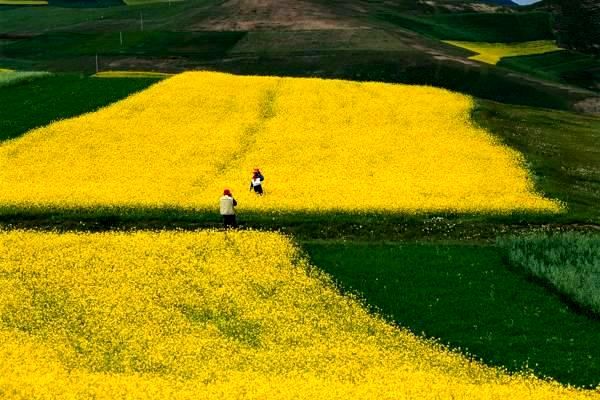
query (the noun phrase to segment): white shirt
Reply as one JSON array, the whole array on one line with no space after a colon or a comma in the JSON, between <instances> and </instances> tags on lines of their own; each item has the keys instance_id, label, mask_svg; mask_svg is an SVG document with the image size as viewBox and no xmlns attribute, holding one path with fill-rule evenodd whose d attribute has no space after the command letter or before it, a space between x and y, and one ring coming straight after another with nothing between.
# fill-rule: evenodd
<instances>
[{"instance_id":1,"label":"white shirt","mask_svg":"<svg viewBox=\"0 0 600 400\"><path fill-rule=\"evenodd\" d=\"M223 215L235 215L235 212L233 204L233 198L225 195L220 198L220 214Z\"/></svg>"}]
</instances>

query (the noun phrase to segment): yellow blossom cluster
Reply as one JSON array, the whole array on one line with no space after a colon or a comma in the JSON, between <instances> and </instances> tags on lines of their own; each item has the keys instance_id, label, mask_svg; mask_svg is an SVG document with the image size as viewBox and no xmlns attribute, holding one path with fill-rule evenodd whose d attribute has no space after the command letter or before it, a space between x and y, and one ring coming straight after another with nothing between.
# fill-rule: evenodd
<instances>
[{"instance_id":1,"label":"yellow blossom cluster","mask_svg":"<svg viewBox=\"0 0 600 400\"><path fill-rule=\"evenodd\" d=\"M219 73L189 72L167 79L144 91L96 112L54 123L0 146L0 205L15 207L37 207L54 209L107 207L128 208L144 207L157 208L167 207L214 211L224 188L230 188L243 209L256 211L363 212L376 211L413 213L432 211L506 213L516 211L559 212L561 205L536 193L519 154L498 142L486 131L474 125L470 119L473 98L431 87L326 80L266 77L242 77ZM266 196L260 198L248 191L253 167L260 167L264 174Z\"/></svg>"},{"instance_id":2,"label":"yellow blossom cluster","mask_svg":"<svg viewBox=\"0 0 600 400\"><path fill-rule=\"evenodd\" d=\"M169 399L404 399L600 399L600 392L574 389L526 375L512 375L467 359L369 314L357 300L340 294L327 277L313 269L291 241L278 233L200 231L196 232L74 233L61 234L26 231L0 232L0 396L4 399L94 398Z\"/></svg>"},{"instance_id":3,"label":"yellow blossom cluster","mask_svg":"<svg viewBox=\"0 0 600 400\"><path fill-rule=\"evenodd\" d=\"M159 72L149 71L102 71L92 75L93 77L104 78L164 78L174 75L172 74Z\"/></svg>"},{"instance_id":4,"label":"yellow blossom cluster","mask_svg":"<svg viewBox=\"0 0 600 400\"><path fill-rule=\"evenodd\" d=\"M542 54L564 50L557 46L556 41L541 40L543 41L536 41L512 43L498 43L476 42L452 41L444 41L446 43L473 51L478 54L468 58L494 65L498 63L502 58L520 56Z\"/></svg>"}]
</instances>

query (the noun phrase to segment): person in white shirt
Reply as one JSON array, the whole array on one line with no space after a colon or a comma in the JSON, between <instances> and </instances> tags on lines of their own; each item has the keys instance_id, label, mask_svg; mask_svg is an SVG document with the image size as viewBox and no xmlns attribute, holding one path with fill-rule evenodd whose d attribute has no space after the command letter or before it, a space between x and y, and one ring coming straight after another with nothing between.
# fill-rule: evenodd
<instances>
[{"instance_id":1,"label":"person in white shirt","mask_svg":"<svg viewBox=\"0 0 600 400\"><path fill-rule=\"evenodd\" d=\"M263 180L264 182L264 177L258 168L255 168L253 174L250 185L250 191L254 190L254 192L258 195L262 196L264 193L262 186Z\"/></svg>"},{"instance_id":2,"label":"person in white shirt","mask_svg":"<svg viewBox=\"0 0 600 400\"><path fill-rule=\"evenodd\" d=\"M236 205L237 207L237 201L233 197L232 192L228 189L224 189L223 195L220 199L220 213L223 218L224 229L232 228L236 228L237 224L235 210Z\"/></svg>"}]
</instances>

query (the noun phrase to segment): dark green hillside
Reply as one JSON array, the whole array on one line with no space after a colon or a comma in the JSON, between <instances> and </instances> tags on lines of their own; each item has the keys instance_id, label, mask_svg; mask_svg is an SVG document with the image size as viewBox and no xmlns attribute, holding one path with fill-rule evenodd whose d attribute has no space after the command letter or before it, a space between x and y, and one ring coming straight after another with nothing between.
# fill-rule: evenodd
<instances>
[{"instance_id":1,"label":"dark green hillside","mask_svg":"<svg viewBox=\"0 0 600 400\"><path fill-rule=\"evenodd\" d=\"M600 91L600 59L586 54L569 51L556 52L538 55L513 57L505 58L498 63L498 66L504 67L543 78L576 86L596 91Z\"/></svg>"},{"instance_id":2,"label":"dark green hillside","mask_svg":"<svg viewBox=\"0 0 600 400\"><path fill-rule=\"evenodd\" d=\"M133 31L98 33L70 33L60 32L44 34L26 39L16 40L4 46L3 51L4 55L10 58L33 58L37 60L46 60L72 58L100 55L105 56L121 55L123 56L150 55L154 57L164 57L185 56L195 58L212 59L224 56L235 44L245 36L245 32L165 32L153 31L147 32Z\"/></svg>"},{"instance_id":3,"label":"dark green hillside","mask_svg":"<svg viewBox=\"0 0 600 400\"><path fill-rule=\"evenodd\" d=\"M451 40L481 42L498 42L503 43L553 39L554 35L551 28L550 14L543 12L528 12L526 13L479 13L457 14L413 15L403 14L383 13L379 15L381 19L428 36L445 40Z\"/></svg>"}]
</instances>

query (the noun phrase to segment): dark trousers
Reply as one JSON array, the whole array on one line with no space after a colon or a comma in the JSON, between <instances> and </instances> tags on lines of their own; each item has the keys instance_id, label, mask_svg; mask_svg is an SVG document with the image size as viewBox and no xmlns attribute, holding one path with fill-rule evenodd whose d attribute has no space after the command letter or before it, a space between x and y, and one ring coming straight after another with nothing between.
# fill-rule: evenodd
<instances>
[{"instance_id":1,"label":"dark trousers","mask_svg":"<svg viewBox=\"0 0 600 400\"><path fill-rule=\"evenodd\" d=\"M263 190L262 185L256 185L258 186L253 186L254 192L260 195L264 194L263 193Z\"/></svg>"},{"instance_id":2,"label":"dark trousers","mask_svg":"<svg viewBox=\"0 0 600 400\"><path fill-rule=\"evenodd\" d=\"M237 226L236 215L223 215L223 220L224 228L236 228Z\"/></svg>"}]
</instances>

